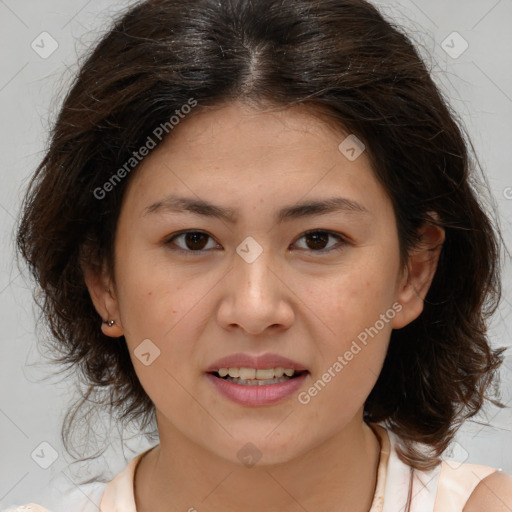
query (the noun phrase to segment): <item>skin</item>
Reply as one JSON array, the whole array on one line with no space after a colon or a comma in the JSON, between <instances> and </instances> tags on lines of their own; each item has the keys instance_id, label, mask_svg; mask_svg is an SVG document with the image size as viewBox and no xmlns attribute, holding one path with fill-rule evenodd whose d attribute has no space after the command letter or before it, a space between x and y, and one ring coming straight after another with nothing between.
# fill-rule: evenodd
<instances>
[{"instance_id":1,"label":"skin","mask_svg":"<svg viewBox=\"0 0 512 512\"><path fill-rule=\"evenodd\" d=\"M425 246L411 252L406 269L400 266L396 220L390 199L375 177L366 154L350 162L337 148L348 134L325 123L300 106L276 111L254 110L237 102L197 113L182 121L165 141L145 158L127 187L115 241L116 275L87 268L86 280L94 305L103 319L115 319L114 327L102 326L104 333L112 337L125 336L139 380L156 406L160 445L143 458L134 477L137 512L201 509L213 512L242 509L246 512L314 510L364 512L370 508L375 487L380 445L375 435L362 421L363 405L382 368L392 329L399 329L418 317L436 268L444 231L434 226L424 226L420 232ZM306 406L298 402L296 394L275 405L251 407L239 405L221 396L205 377L205 369L220 357L236 352L264 353L276 352L304 364L310 372L300 392L308 389L351 345L356 338L398 302L402 308ZM202 199L237 210L237 224L187 213L164 212L142 215L146 207L171 193ZM306 200L342 196L362 204L368 213L338 212L275 223L274 214L278 209ZM199 230L206 233L200 255L184 236L174 240L174 246L189 253L173 251L168 239L179 230ZM248 264L235 250L247 236L253 237L264 250L254 262ZM133 352L147 338L160 349L160 356L146 367ZM246 468L236 454L249 441L257 447L262 457L254 467ZM333 232L322 246L303 234L310 229ZM342 246L335 234L347 238ZM336 245L342 250L325 252Z\"/></svg>"},{"instance_id":2,"label":"skin","mask_svg":"<svg viewBox=\"0 0 512 512\"><path fill-rule=\"evenodd\" d=\"M508 512L512 511L512 477L508 474L498 471L485 478L478 484L464 508L462 512L480 512L484 510L492 512Z\"/></svg>"}]
</instances>

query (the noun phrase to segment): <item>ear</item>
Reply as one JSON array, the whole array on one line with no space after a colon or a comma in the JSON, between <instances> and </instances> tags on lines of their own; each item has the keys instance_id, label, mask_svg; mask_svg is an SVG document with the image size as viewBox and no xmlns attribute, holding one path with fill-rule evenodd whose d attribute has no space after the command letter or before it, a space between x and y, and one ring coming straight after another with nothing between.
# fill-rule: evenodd
<instances>
[{"instance_id":1,"label":"ear","mask_svg":"<svg viewBox=\"0 0 512 512\"><path fill-rule=\"evenodd\" d=\"M406 271L401 277L398 290L398 301L402 308L393 319L392 327L396 329L402 328L417 318L423 310L424 301L436 271L440 255L445 238L445 232L443 228L427 222L422 225L418 232L420 239L419 244L411 250ZM434 212L429 212L429 216L438 221L440 217Z\"/></svg>"},{"instance_id":2,"label":"ear","mask_svg":"<svg viewBox=\"0 0 512 512\"><path fill-rule=\"evenodd\" d=\"M118 302L115 294L113 281L108 274L105 262L100 266L89 263L82 265L85 282L95 308L102 319L101 330L106 336L113 337L120 337L124 334L119 314ZM114 320L115 323L110 327L103 321L110 321Z\"/></svg>"}]
</instances>

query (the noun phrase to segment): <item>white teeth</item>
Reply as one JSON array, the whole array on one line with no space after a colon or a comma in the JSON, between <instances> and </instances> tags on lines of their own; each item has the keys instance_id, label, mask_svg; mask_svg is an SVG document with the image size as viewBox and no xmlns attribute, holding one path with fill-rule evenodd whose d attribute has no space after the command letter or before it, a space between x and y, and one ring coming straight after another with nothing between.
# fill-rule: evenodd
<instances>
[{"instance_id":1,"label":"white teeth","mask_svg":"<svg viewBox=\"0 0 512 512\"><path fill-rule=\"evenodd\" d=\"M229 376L233 378L237 378L239 377L240 369L238 368L229 368L228 372Z\"/></svg>"},{"instance_id":2,"label":"white teeth","mask_svg":"<svg viewBox=\"0 0 512 512\"><path fill-rule=\"evenodd\" d=\"M224 377L228 376L234 378L240 378L244 380L267 380L275 378L280 378L284 375L291 377L295 374L295 369L285 369L281 367L266 369L257 369L244 367L238 368L232 367L230 368L220 368L218 371L220 377Z\"/></svg>"},{"instance_id":3,"label":"white teeth","mask_svg":"<svg viewBox=\"0 0 512 512\"><path fill-rule=\"evenodd\" d=\"M241 379L246 380L251 380L255 379L256 375L256 370L253 368L246 368L242 367L242 368L236 370L238 374L237 376ZM231 375L231 371L232 369L230 367L230 376L233 377L235 376Z\"/></svg>"},{"instance_id":4,"label":"white teeth","mask_svg":"<svg viewBox=\"0 0 512 512\"><path fill-rule=\"evenodd\" d=\"M278 367L274 369L274 377L277 378L281 378L284 374L284 369L282 367Z\"/></svg>"}]
</instances>

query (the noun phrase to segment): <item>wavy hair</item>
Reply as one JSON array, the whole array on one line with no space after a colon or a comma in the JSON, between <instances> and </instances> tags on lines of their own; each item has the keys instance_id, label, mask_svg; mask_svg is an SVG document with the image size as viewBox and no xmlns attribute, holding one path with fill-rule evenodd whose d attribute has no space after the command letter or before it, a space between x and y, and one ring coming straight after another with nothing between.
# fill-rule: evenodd
<instances>
[{"instance_id":1,"label":"wavy hair","mask_svg":"<svg viewBox=\"0 0 512 512\"><path fill-rule=\"evenodd\" d=\"M393 331L383 369L365 404L365 421L384 423L401 438L400 457L411 466L425 470L434 466L464 420L475 415L487 399L498 405L496 383L504 349L492 349L487 334L487 321L498 306L501 292L499 227L485 207L477 157L461 122L445 100L410 38L366 0L152 0L141 2L123 12L84 59L53 124L47 150L27 189L17 233L17 246L38 286L35 299L52 334L51 346L55 362L77 372L85 389L64 420L62 434L66 448L86 407L99 407L126 424L136 420L142 431L155 427L154 405L137 379L124 338L112 340L101 333L101 320L92 303L84 279L82 264L99 265L105 260L114 276L113 248L117 222L125 190L137 167L100 200L94 195L161 124L165 123L193 97L198 103L191 113L239 100L256 107L266 105L281 107L304 104L316 115L354 134L365 143L374 174L390 196L396 217L402 263L417 242L417 229L427 221L445 228L446 238L421 316L402 329ZM418 442L429 449L420 451Z\"/></svg>"}]
</instances>

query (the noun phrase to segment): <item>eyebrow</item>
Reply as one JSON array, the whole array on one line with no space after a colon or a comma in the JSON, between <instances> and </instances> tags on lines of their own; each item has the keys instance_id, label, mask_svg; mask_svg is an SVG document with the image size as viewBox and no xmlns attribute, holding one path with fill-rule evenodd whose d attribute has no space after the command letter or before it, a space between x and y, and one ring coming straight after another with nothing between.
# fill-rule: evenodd
<instances>
[{"instance_id":1,"label":"eyebrow","mask_svg":"<svg viewBox=\"0 0 512 512\"><path fill-rule=\"evenodd\" d=\"M174 195L170 195L156 202L143 209L142 217L151 214L165 212L174 212L179 213L188 211L198 215L221 219L233 224L237 222L237 218L235 210L228 208L215 205L204 200L184 197ZM285 207L276 213L275 223L282 223L283 221L337 212L370 214L370 212L361 204L347 198L339 197L335 197L321 200L313 200Z\"/></svg>"}]
</instances>

